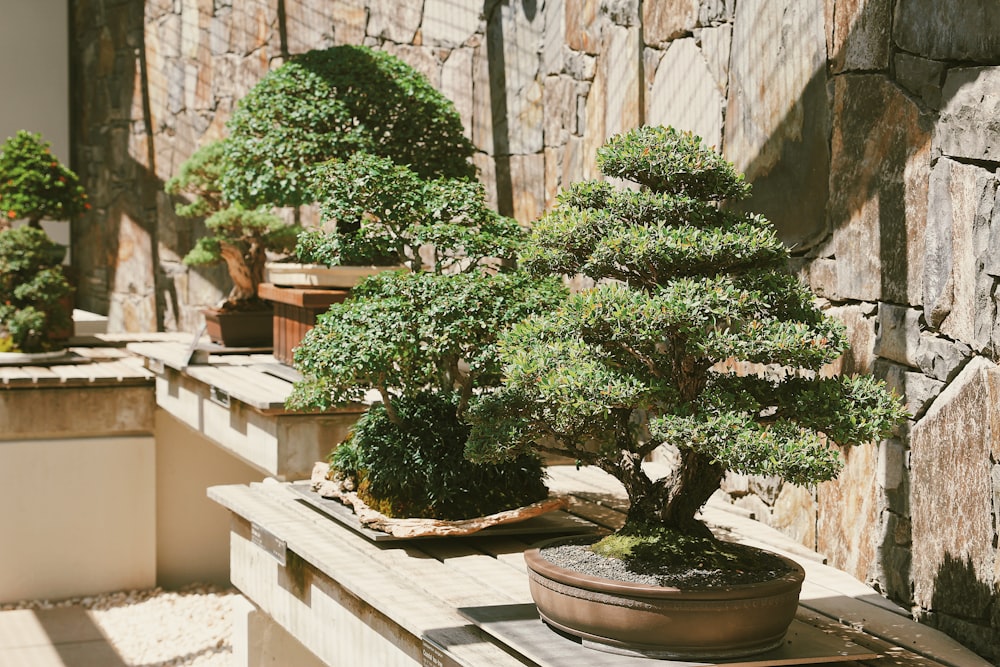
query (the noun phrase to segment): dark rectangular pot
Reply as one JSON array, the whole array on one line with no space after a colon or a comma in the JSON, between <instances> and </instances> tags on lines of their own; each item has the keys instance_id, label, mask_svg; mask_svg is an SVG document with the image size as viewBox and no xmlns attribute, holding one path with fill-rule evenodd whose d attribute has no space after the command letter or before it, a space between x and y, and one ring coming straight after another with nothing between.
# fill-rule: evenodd
<instances>
[{"instance_id":1,"label":"dark rectangular pot","mask_svg":"<svg viewBox=\"0 0 1000 667\"><path fill-rule=\"evenodd\" d=\"M272 326L273 314L272 309L248 311L225 311L217 309L206 309L201 311L205 318L207 332L212 342L227 347L268 347L272 346L273 334Z\"/></svg>"}]
</instances>

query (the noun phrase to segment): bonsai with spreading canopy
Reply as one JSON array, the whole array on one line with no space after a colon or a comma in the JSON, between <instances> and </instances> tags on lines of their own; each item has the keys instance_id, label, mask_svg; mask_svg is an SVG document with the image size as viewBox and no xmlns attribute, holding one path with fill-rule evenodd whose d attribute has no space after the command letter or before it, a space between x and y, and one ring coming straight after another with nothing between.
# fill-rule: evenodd
<instances>
[{"instance_id":1,"label":"bonsai with spreading canopy","mask_svg":"<svg viewBox=\"0 0 1000 667\"><path fill-rule=\"evenodd\" d=\"M227 125L230 133L225 149L225 158L232 168L225 171L221 183L227 198L252 206L298 206L311 203L319 198L314 188L317 167L333 158L345 159L358 150L388 158L398 164L408 166L421 177L473 177L476 171L469 160L475 149L464 135L461 120L453 104L429 83L425 77L394 55L363 46L343 45L299 54L263 77L238 103Z\"/></svg>"},{"instance_id":2,"label":"bonsai with spreading canopy","mask_svg":"<svg viewBox=\"0 0 1000 667\"><path fill-rule=\"evenodd\" d=\"M584 275L598 282L596 287L576 294L554 311L532 316L505 334L499 343L505 378L501 387L476 399L468 416L474 426L466 453L476 461L499 461L531 451L552 452L600 467L623 482L631 506L620 534L629 545L664 533L711 537L695 516L728 472L779 476L798 485L833 479L842 466L835 444L850 445L884 438L905 415L897 399L880 383L868 377L827 377L818 372L847 348L843 326L819 310L811 293L787 269L788 253L768 222L760 216L726 211L717 202L745 197L750 188L732 166L690 134L663 127L644 127L612 138L598 153L598 165L605 176L633 181L640 188L633 190L598 181L579 183L560 195L559 204L536 223L520 262L535 275ZM663 444L677 449L679 464L663 478L652 479L642 462ZM736 373L737 361L754 364L759 373Z\"/></svg>"},{"instance_id":3,"label":"bonsai with spreading canopy","mask_svg":"<svg viewBox=\"0 0 1000 667\"><path fill-rule=\"evenodd\" d=\"M199 238L183 260L186 265L202 265L224 262L234 285L223 306L229 310L243 309L258 303L257 287L262 282L267 251L287 252L294 244L298 227L287 223L264 207L247 208L237 202L228 201L222 193L219 180L228 167L224 153L224 139L206 144L181 165L178 175L166 182L165 189L168 194L185 194L192 197L191 201L177 206L176 211L179 216L192 218L204 216L208 234Z\"/></svg>"},{"instance_id":4,"label":"bonsai with spreading canopy","mask_svg":"<svg viewBox=\"0 0 1000 667\"><path fill-rule=\"evenodd\" d=\"M295 367L303 376L290 397L291 408L321 409L361 399L373 389L380 397L331 457L336 473L352 478L365 502L391 516L455 519L478 516L533 503L547 497L540 461L525 453L502 463L475 465L462 458L469 427L461 418L473 393L488 391L500 380L494 345L498 332L532 313L553 308L566 294L556 279L535 279L511 268L509 263L526 234L518 224L488 208L481 184L460 179L422 180L411 170L381 157L358 153L348 161L330 166L322 181L323 208L342 223L325 245L322 236L313 237L336 261L375 249L409 264L414 270L383 273L362 282L347 301L331 306L295 351Z\"/></svg>"}]
</instances>

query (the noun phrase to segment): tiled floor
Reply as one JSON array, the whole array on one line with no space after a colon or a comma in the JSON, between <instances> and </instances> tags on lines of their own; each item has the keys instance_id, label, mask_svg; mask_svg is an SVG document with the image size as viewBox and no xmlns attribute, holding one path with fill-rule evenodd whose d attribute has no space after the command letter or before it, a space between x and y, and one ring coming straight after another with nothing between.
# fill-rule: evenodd
<instances>
[{"instance_id":1,"label":"tiled floor","mask_svg":"<svg viewBox=\"0 0 1000 667\"><path fill-rule=\"evenodd\" d=\"M45 610L17 610L0 612L0 667L126 667L84 608L76 606Z\"/></svg>"}]
</instances>

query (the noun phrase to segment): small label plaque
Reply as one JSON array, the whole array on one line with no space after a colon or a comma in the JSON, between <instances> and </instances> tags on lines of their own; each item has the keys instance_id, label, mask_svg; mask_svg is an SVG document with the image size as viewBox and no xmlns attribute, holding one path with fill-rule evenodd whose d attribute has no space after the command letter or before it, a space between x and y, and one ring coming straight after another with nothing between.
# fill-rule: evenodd
<instances>
[{"instance_id":1,"label":"small label plaque","mask_svg":"<svg viewBox=\"0 0 1000 667\"><path fill-rule=\"evenodd\" d=\"M463 667L463 665L450 656L443 647L424 635L422 638L422 667Z\"/></svg>"},{"instance_id":2,"label":"small label plaque","mask_svg":"<svg viewBox=\"0 0 1000 667\"><path fill-rule=\"evenodd\" d=\"M251 523L251 540L253 544L262 549L270 555L282 566L286 566L287 554L287 546L285 541L278 538L272 533L255 523Z\"/></svg>"}]
</instances>

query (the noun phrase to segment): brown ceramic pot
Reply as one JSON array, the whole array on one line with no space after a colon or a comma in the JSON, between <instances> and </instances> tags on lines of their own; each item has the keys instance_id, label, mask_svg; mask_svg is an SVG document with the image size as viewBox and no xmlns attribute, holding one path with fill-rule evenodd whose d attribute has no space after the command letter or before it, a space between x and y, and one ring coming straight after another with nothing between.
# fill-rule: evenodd
<instances>
[{"instance_id":1,"label":"brown ceramic pot","mask_svg":"<svg viewBox=\"0 0 1000 667\"><path fill-rule=\"evenodd\" d=\"M206 330L212 342L227 347L271 347L273 331L272 326L273 313L271 309L248 311L225 311L218 309L202 309L205 320Z\"/></svg>"},{"instance_id":2,"label":"brown ceramic pot","mask_svg":"<svg viewBox=\"0 0 1000 667\"><path fill-rule=\"evenodd\" d=\"M531 592L542 619L552 627L582 639L584 644L604 651L649 657L690 659L733 658L765 652L780 646L796 612L804 571L797 563L778 555L792 569L786 575L768 582L691 590L621 582L588 575L558 566L544 559L539 552L548 542L524 552Z\"/></svg>"}]
</instances>

